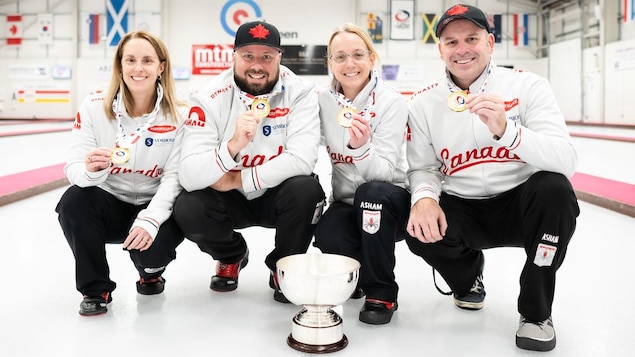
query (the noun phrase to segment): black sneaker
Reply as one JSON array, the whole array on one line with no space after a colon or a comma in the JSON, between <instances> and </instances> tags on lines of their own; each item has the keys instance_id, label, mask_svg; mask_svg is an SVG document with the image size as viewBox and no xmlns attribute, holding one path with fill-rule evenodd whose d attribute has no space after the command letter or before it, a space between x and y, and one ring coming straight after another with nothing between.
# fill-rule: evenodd
<instances>
[{"instance_id":1,"label":"black sneaker","mask_svg":"<svg viewBox=\"0 0 635 357\"><path fill-rule=\"evenodd\" d=\"M153 295L162 293L164 291L165 279L160 276L155 278L149 279L145 279L142 277L140 277L140 280L136 282L137 292L143 295Z\"/></svg>"},{"instance_id":2,"label":"black sneaker","mask_svg":"<svg viewBox=\"0 0 635 357\"><path fill-rule=\"evenodd\" d=\"M269 284L270 288L274 289L274 292L273 296L274 300L283 303L290 303L290 302L284 295L279 286L277 278L277 274L275 272L271 271L269 282Z\"/></svg>"},{"instance_id":3,"label":"black sneaker","mask_svg":"<svg viewBox=\"0 0 635 357\"><path fill-rule=\"evenodd\" d=\"M234 263L229 264L217 262L216 269L216 274L211 278L210 289L221 292L226 292L236 290L238 283L238 278L240 270L248 264L249 251L248 248L241 259Z\"/></svg>"},{"instance_id":4,"label":"black sneaker","mask_svg":"<svg viewBox=\"0 0 635 357\"><path fill-rule=\"evenodd\" d=\"M92 316L104 314L107 312L107 304L112 301L111 293L105 292L98 296L88 296L84 295L83 300L80 304L79 314L83 316Z\"/></svg>"},{"instance_id":5,"label":"black sneaker","mask_svg":"<svg viewBox=\"0 0 635 357\"><path fill-rule=\"evenodd\" d=\"M480 310L484 305L484 301L486 294L484 287L482 274L476 277L476 279L471 289L466 295L462 296L458 296L454 293L454 299L455 305L462 309L473 310Z\"/></svg>"},{"instance_id":6,"label":"black sneaker","mask_svg":"<svg viewBox=\"0 0 635 357\"><path fill-rule=\"evenodd\" d=\"M369 324L385 324L390 322L394 312L397 310L398 306L397 302L390 302L374 299L366 298L365 302L359 314L359 321Z\"/></svg>"}]
</instances>

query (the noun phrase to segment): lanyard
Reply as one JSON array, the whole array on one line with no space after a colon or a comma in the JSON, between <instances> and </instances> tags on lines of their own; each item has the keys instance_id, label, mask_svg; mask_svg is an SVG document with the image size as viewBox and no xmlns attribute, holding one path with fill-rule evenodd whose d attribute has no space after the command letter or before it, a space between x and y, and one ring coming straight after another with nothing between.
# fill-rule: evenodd
<instances>
[{"instance_id":1,"label":"lanyard","mask_svg":"<svg viewBox=\"0 0 635 357\"><path fill-rule=\"evenodd\" d=\"M376 103L375 94L378 82L378 77L376 74L376 70L373 70L371 77L374 82L366 103L366 107L358 113L364 118L364 119L368 121L370 114L374 109L375 103ZM337 102L340 106L345 107L353 108L353 104L352 100L345 97L344 94L331 89L331 93L334 95Z\"/></svg>"},{"instance_id":2,"label":"lanyard","mask_svg":"<svg viewBox=\"0 0 635 357\"><path fill-rule=\"evenodd\" d=\"M151 113L145 115L141 118L150 117L147 121L137 128L134 132L129 135L128 136L121 122L122 113L121 112L122 105L121 92L119 92L113 102L113 111L115 114L118 126L118 131L115 146L122 148L129 148L139 140L142 135L158 117L159 106L155 103L155 107ZM161 85L157 85L157 102L162 99L162 89Z\"/></svg>"}]
</instances>

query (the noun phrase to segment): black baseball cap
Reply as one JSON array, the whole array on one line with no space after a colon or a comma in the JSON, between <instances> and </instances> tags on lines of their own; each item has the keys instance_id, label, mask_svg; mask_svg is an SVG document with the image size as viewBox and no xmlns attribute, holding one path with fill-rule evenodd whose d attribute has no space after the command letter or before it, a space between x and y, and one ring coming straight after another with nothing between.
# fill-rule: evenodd
<instances>
[{"instance_id":1,"label":"black baseball cap","mask_svg":"<svg viewBox=\"0 0 635 357\"><path fill-rule=\"evenodd\" d=\"M234 50L247 45L264 45L272 47L281 52L283 51L280 44L280 35L278 30L274 25L261 21L255 21L242 24L237 30L234 45Z\"/></svg>"},{"instance_id":2,"label":"black baseball cap","mask_svg":"<svg viewBox=\"0 0 635 357\"><path fill-rule=\"evenodd\" d=\"M438 21L436 29L436 36L439 38L446 25L450 22L457 19L465 19L469 20L479 27L485 29L490 33L492 32L489 23L488 18L483 11L476 7L469 5L461 4L457 4L447 10Z\"/></svg>"}]
</instances>

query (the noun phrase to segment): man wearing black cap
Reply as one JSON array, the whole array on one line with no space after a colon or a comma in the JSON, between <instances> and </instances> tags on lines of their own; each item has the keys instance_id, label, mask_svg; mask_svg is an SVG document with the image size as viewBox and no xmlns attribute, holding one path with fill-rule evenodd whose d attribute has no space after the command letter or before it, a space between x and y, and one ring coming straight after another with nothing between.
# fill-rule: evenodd
<instances>
[{"instance_id":1,"label":"man wearing black cap","mask_svg":"<svg viewBox=\"0 0 635 357\"><path fill-rule=\"evenodd\" d=\"M313 84L301 79L280 63L282 54L279 31L271 24L259 21L242 24L237 31L234 46L233 67L220 74L208 84L191 96L191 107L185 126L179 174L180 181L185 190L177 199L175 205L175 218L187 237L217 261L216 271L211 280L210 288L215 291L231 291L237 288L239 271L247 265L249 253L245 239L235 230L252 226L276 228L274 248L266 257L265 263L271 271L270 285L274 290L274 300L288 302L277 285L276 262L282 257L306 252L325 201L324 192L312 172L317 161L320 136L317 95Z\"/></svg>"},{"instance_id":2,"label":"man wearing black cap","mask_svg":"<svg viewBox=\"0 0 635 357\"><path fill-rule=\"evenodd\" d=\"M446 74L443 78L415 93L409 103L409 124L412 139L407 143L408 176L412 192L410 217L407 226L409 236L406 240L411 251L425 259L445 279L452 292L455 304L462 309L477 310L483 308L485 295L482 272L484 265L483 249L495 247L523 247L527 255L520 279L520 294L517 306L521 316L515 344L522 349L545 351L555 348L556 340L551 314L555 288L556 272L563 262L569 242L574 232L579 209L575 194L568 179L575 172L578 160L562 115L547 80L536 75L496 66L492 60L494 38L486 15L476 7L459 4L447 10L440 19L436 31L440 56L446 64Z\"/></svg>"}]
</instances>

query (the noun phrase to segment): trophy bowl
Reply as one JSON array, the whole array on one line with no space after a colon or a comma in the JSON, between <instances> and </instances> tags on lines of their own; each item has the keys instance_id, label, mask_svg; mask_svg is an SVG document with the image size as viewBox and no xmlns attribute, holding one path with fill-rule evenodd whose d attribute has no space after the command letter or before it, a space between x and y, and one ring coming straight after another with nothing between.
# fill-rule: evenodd
<instances>
[{"instance_id":1,"label":"trophy bowl","mask_svg":"<svg viewBox=\"0 0 635 357\"><path fill-rule=\"evenodd\" d=\"M282 258L277 263L277 276L280 289L288 300L302 308L293 318L292 331L287 339L288 345L296 350L313 354L339 351L347 346L348 340L344 334L342 318L332 308L342 304L350 297L356 287L359 277L360 263L356 260L342 255L317 253L295 254Z\"/></svg>"}]
</instances>

